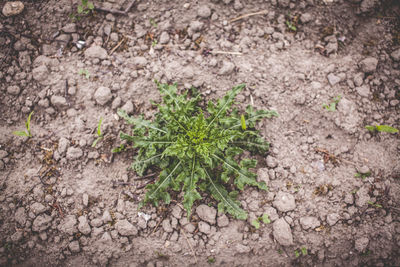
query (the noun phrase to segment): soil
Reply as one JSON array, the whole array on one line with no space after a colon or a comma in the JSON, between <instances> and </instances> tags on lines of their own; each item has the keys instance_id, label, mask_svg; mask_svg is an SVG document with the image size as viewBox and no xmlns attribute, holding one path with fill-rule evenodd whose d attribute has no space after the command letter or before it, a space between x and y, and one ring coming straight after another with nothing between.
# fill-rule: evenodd
<instances>
[{"instance_id":1,"label":"soil","mask_svg":"<svg viewBox=\"0 0 400 267\"><path fill-rule=\"evenodd\" d=\"M400 139L398 133L368 132L365 125L388 125L400 129L400 7L398 1L353 0L322 0L292 1L288 0L138 1L122 0L94 1L95 12L77 14L78 0L26 1L22 13L8 16L0 15L0 266L293 266L400 266ZM138 205L146 190L140 187L150 180L138 180L129 166L135 151L113 154L109 151L121 143L118 133L128 128L115 113L119 107L134 115L151 116L156 110L149 100L161 100L153 79L170 83L177 82L180 89L196 87L206 99L217 99L236 84L246 83L247 87L238 97L239 106L253 105L258 109L275 109L281 116L258 123L261 134L272 144L269 156L259 159L258 177L269 185L267 192L248 187L238 197L249 216L246 222L218 213L214 199L206 198L205 203L195 203L191 220L187 220L181 206L182 195L177 195L171 205L147 206L138 211ZM14 131L24 129L26 119L32 110L31 138L12 135ZM271 221L256 229L251 222L266 213ZM104 137L93 147L100 117ZM2 0L0 8L8 4Z\"/></svg>"}]
</instances>

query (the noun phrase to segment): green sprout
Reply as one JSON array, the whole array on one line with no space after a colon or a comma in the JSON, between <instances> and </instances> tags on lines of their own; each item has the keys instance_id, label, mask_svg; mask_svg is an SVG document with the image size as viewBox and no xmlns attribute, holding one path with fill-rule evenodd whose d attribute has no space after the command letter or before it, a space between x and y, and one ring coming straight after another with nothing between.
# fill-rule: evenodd
<instances>
[{"instance_id":1,"label":"green sprout","mask_svg":"<svg viewBox=\"0 0 400 267\"><path fill-rule=\"evenodd\" d=\"M341 98L341 95L339 95L335 97L330 104L324 104L323 106L326 110L331 111L331 112L336 111L336 107L339 102Z\"/></svg>"},{"instance_id":2,"label":"green sprout","mask_svg":"<svg viewBox=\"0 0 400 267\"><path fill-rule=\"evenodd\" d=\"M363 173L358 172L353 176L357 178L362 178L363 180L370 176L371 176L371 172Z\"/></svg>"},{"instance_id":3,"label":"green sprout","mask_svg":"<svg viewBox=\"0 0 400 267\"><path fill-rule=\"evenodd\" d=\"M396 133L400 132L399 131L398 129L387 125L376 125L374 126L368 125L364 127L369 131L373 133L378 132Z\"/></svg>"},{"instance_id":4,"label":"green sprout","mask_svg":"<svg viewBox=\"0 0 400 267\"><path fill-rule=\"evenodd\" d=\"M295 32L297 31L297 28L294 23L288 20L286 20L286 24L289 30Z\"/></svg>"},{"instance_id":5,"label":"green sprout","mask_svg":"<svg viewBox=\"0 0 400 267\"><path fill-rule=\"evenodd\" d=\"M86 69L80 69L78 73L80 75L84 75L86 79L89 79L90 78L90 74L88 70Z\"/></svg>"},{"instance_id":6,"label":"green sprout","mask_svg":"<svg viewBox=\"0 0 400 267\"><path fill-rule=\"evenodd\" d=\"M26 130L24 131L14 131L13 134L17 136L21 136L32 137L30 125L31 119L32 114L33 116L34 111L32 111L28 116L27 121L25 123Z\"/></svg>"},{"instance_id":7,"label":"green sprout","mask_svg":"<svg viewBox=\"0 0 400 267\"><path fill-rule=\"evenodd\" d=\"M297 258L301 256L301 255L306 256L308 253L308 249L305 247L301 247L303 248L297 249L294 251L296 259Z\"/></svg>"},{"instance_id":8,"label":"green sprout","mask_svg":"<svg viewBox=\"0 0 400 267\"><path fill-rule=\"evenodd\" d=\"M155 28L157 28L158 25L153 18L150 18L149 21L151 25Z\"/></svg>"},{"instance_id":9,"label":"green sprout","mask_svg":"<svg viewBox=\"0 0 400 267\"><path fill-rule=\"evenodd\" d=\"M269 218L268 214L263 214L262 216L257 218L251 222L251 225L256 228L254 229L259 229L260 227L260 223L263 222L265 224L269 224L271 222Z\"/></svg>"},{"instance_id":10,"label":"green sprout","mask_svg":"<svg viewBox=\"0 0 400 267\"><path fill-rule=\"evenodd\" d=\"M103 135L101 131L101 126L103 119L104 118L100 118L99 123L98 121L97 132L97 136L98 136L96 140L92 143L92 147L95 147L98 142L103 138Z\"/></svg>"},{"instance_id":11,"label":"green sprout","mask_svg":"<svg viewBox=\"0 0 400 267\"><path fill-rule=\"evenodd\" d=\"M372 206L376 207L377 208L382 208L382 205L375 203L371 201L368 201L367 203Z\"/></svg>"}]
</instances>

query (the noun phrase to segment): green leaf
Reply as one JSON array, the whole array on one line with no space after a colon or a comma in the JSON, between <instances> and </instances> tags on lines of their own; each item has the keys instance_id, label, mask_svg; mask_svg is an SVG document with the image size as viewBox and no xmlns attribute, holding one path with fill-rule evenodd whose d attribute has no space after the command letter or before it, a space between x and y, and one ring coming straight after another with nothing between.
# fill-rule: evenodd
<instances>
[{"instance_id":1,"label":"green leaf","mask_svg":"<svg viewBox=\"0 0 400 267\"><path fill-rule=\"evenodd\" d=\"M34 111L32 111L28 116L26 124L26 127L28 134L29 137L32 137L31 132L31 126L30 128L31 122L31 118L34 113Z\"/></svg>"},{"instance_id":2,"label":"green leaf","mask_svg":"<svg viewBox=\"0 0 400 267\"><path fill-rule=\"evenodd\" d=\"M159 128L154 125L150 122L146 120L140 119L142 118L134 118L129 116L126 112L126 111L120 109L117 112L118 115L126 120L126 122L130 124L135 125L135 128L143 128L143 127L158 131L165 134L167 133L166 131Z\"/></svg>"},{"instance_id":3,"label":"green leaf","mask_svg":"<svg viewBox=\"0 0 400 267\"><path fill-rule=\"evenodd\" d=\"M300 252L297 250L294 251L295 255L296 258L300 257Z\"/></svg>"},{"instance_id":4,"label":"green leaf","mask_svg":"<svg viewBox=\"0 0 400 267\"><path fill-rule=\"evenodd\" d=\"M101 125L103 120L103 118L100 118L99 123L98 121L97 132L98 137L101 137L102 135L101 129Z\"/></svg>"},{"instance_id":5,"label":"green leaf","mask_svg":"<svg viewBox=\"0 0 400 267\"><path fill-rule=\"evenodd\" d=\"M308 254L308 251L306 247L302 247L301 250L301 251L304 257L305 256Z\"/></svg>"},{"instance_id":6,"label":"green leaf","mask_svg":"<svg viewBox=\"0 0 400 267\"><path fill-rule=\"evenodd\" d=\"M374 126L373 126L368 125L364 127L368 130L368 131L373 132L377 130L378 129Z\"/></svg>"},{"instance_id":7,"label":"green leaf","mask_svg":"<svg viewBox=\"0 0 400 267\"><path fill-rule=\"evenodd\" d=\"M24 131L14 131L13 134L17 136L30 136Z\"/></svg>"},{"instance_id":8,"label":"green leaf","mask_svg":"<svg viewBox=\"0 0 400 267\"><path fill-rule=\"evenodd\" d=\"M242 130L246 130L246 123L244 115L242 113L241 118L241 124Z\"/></svg>"},{"instance_id":9,"label":"green leaf","mask_svg":"<svg viewBox=\"0 0 400 267\"><path fill-rule=\"evenodd\" d=\"M94 4L92 2L88 2L87 6L89 10L94 10Z\"/></svg>"},{"instance_id":10,"label":"green leaf","mask_svg":"<svg viewBox=\"0 0 400 267\"><path fill-rule=\"evenodd\" d=\"M101 136L99 137L92 143L92 147L95 147L98 142L104 137Z\"/></svg>"},{"instance_id":11,"label":"green leaf","mask_svg":"<svg viewBox=\"0 0 400 267\"><path fill-rule=\"evenodd\" d=\"M263 214L263 216L261 218L264 224L268 224L272 222L270 220L268 214Z\"/></svg>"},{"instance_id":12,"label":"green leaf","mask_svg":"<svg viewBox=\"0 0 400 267\"><path fill-rule=\"evenodd\" d=\"M386 125L377 125L376 128L379 132L395 133L398 133L399 131L399 130L390 126Z\"/></svg>"},{"instance_id":13,"label":"green leaf","mask_svg":"<svg viewBox=\"0 0 400 267\"><path fill-rule=\"evenodd\" d=\"M78 14L79 14L83 13L84 9L83 6L79 5L78 4L77 10Z\"/></svg>"},{"instance_id":14,"label":"green leaf","mask_svg":"<svg viewBox=\"0 0 400 267\"><path fill-rule=\"evenodd\" d=\"M187 217L190 218L191 213L191 209L195 201L203 198L201 196L196 189L196 184L200 177L199 176L199 170L200 169L195 157L194 157L192 161L192 164L190 169L190 173L187 177L184 182L184 189L185 191L183 205L187 212Z\"/></svg>"},{"instance_id":15,"label":"green leaf","mask_svg":"<svg viewBox=\"0 0 400 267\"><path fill-rule=\"evenodd\" d=\"M259 229L260 227L260 222L256 219L252 221L251 224L251 225L255 227L255 229Z\"/></svg>"}]
</instances>

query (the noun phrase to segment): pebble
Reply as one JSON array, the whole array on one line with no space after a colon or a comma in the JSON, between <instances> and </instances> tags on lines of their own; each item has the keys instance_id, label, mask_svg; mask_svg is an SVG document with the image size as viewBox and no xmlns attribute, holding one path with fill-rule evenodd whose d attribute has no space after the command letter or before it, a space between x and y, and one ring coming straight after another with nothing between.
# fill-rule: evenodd
<instances>
[{"instance_id":1,"label":"pebble","mask_svg":"<svg viewBox=\"0 0 400 267\"><path fill-rule=\"evenodd\" d=\"M77 220L75 215L67 215L61 222L58 226L58 230L66 234L73 235L76 233L78 233L77 224Z\"/></svg>"},{"instance_id":2,"label":"pebble","mask_svg":"<svg viewBox=\"0 0 400 267\"><path fill-rule=\"evenodd\" d=\"M200 205L196 208L196 212L200 219L209 223L212 225L216 223L216 217L217 211L215 208L202 204L203 205Z\"/></svg>"},{"instance_id":3,"label":"pebble","mask_svg":"<svg viewBox=\"0 0 400 267\"><path fill-rule=\"evenodd\" d=\"M107 210L105 210L102 217L103 223L107 223L112 221L112 218L110 212Z\"/></svg>"},{"instance_id":4,"label":"pebble","mask_svg":"<svg viewBox=\"0 0 400 267\"><path fill-rule=\"evenodd\" d=\"M7 17L14 16L19 14L23 11L24 7L24 4L20 1L8 1L10 2L6 2L4 6L2 11L3 15Z\"/></svg>"},{"instance_id":5,"label":"pebble","mask_svg":"<svg viewBox=\"0 0 400 267\"><path fill-rule=\"evenodd\" d=\"M11 234L11 240L13 243L17 243L22 240L23 236L23 231L19 231L15 232L12 236Z\"/></svg>"},{"instance_id":6,"label":"pebble","mask_svg":"<svg viewBox=\"0 0 400 267\"><path fill-rule=\"evenodd\" d=\"M190 27L189 27L192 32L197 32L201 30L203 28L204 24L203 22L197 21L193 20L195 21L193 21L190 23Z\"/></svg>"},{"instance_id":7,"label":"pebble","mask_svg":"<svg viewBox=\"0 0 400 267\"><path fill-rule=\"evenodd\" d=\"M172 209L172 210L171 214L177 219L181 219L182 217L182 209L177 205L175 205Z\"/></svg>"},{"instance_id":8,"label":"pebble","mask_svg":"<svg viewBox=\"0 0 400 267\"><path fill-rule=\"evenodd\" d=\"M236 252L240 254L245 253L250 253L251 249L249 246L246 246L242 244L238 243L239 244L236 244L235 248Z\"/></svg>"},{"instance_id":9,"label":"pebble","mask_svg":"<svg viewBox=\"0 0 400 267\"><path fill-rule=\"evenodd\" d=\"M143 67L147 66L148 62L146 58L144 57L138 56L140 57L134 57L132 60L133 64L138 68L145 68Z\"/></svg>"},{"instance_id":10,"label":"pebble","mask_svg":"<svg viewBox=\"0 0 400 267\"><path fill-rule=\"evenodd\" d=\"M282 218L280 218L273 223L273 235L275 239L280 245L284 246L288 246L293 245L293 238L291 230L289 224Z\"/></svg>"},{"instance_id":11,"label":"pebble","mask_svg":"<svg viewBox=\"0 0 400 267\"><path fill-rule=\"evenodd\" d=\"M229 225L229 219L225 214L221 214L223 215L218 216L217 221L217 225L220 227L225 227Z\"/></svg>"},{"instance_id":12,"label":"pebble","mask_svg":"<svg viewBox=\"0 0 400 267\"><path fill-rule=\"evenodd\" d=\"M78 241L72 241L68 246L70 251L73 253L77 253L80 252L80 246Z\"/></svg>"},{"instance_id":13,"label":"pebble","mask_svg":"<svg viewBox=\"0 0 400 267\"><path fill-rule=\"evenodd\" d=\"M138 234L138 231L136 227L131 224L128 220L124 219L125 220L120 220L115 224L115 228L121 236L134 236Z\"/></svg>"},{"instance_id":14,"label":"pebble","mask_svg":"<svg viewBox=\"0 0 400 267\"><path fill-rule=\"evenodd\" d=\"M106 50L100 46L93 46L89 48L84 53L86 58L101 59L101 60L106 59L108 55Z\"/></svg>"},{"instance_id":15,"label":"pebble","mask_svg":"<svg viewBox=\"0 0 400 267\"><path fill-rule=\"evenodd\" d=\"M33 203L30 207L30 210L36 215L37 215L41 214L47 210L46 206L45 206L42 204L38 202Z\"/></svg>"},{"instance_id":16,"label":"pebble","mask_svg":"<svg viewBox=\"0 0 400 267\"><path fill-rule=\"evenodd\" d=\"M276 168L278 165L278 161L276 160L277 159L271 156L267 156L266 161L267 166L270 168Z\"/></svg>"},{"instance_id":17,"label":"pebble","mask_svg":"<svg viewBox=\"0 0 400 267\"><path fill-rule=\"evenodd\" d=\"M163 31L160 36L159 41L160 44L166 44L170 41L170 37L168 33L165 31Z\"/></svg>"},{"instance_id":18,"label":"pebble","mask_svg":"<svg viewBox=\"0 0 400 267\"><path fill-rule=\"evenodd\" d=\"M77 27L75 23L68 23L70 24L66 24L62 29L63 32L68 33L75 33L77 29Z\"/></svg>"},{"instance_id":19,"label":"pebble","mask_svg":"<svg viewBox=\"0 0 400 267\"><path fill-rule=\"evenodd\" d=\"M279 191L275 198L273 202L273 205L278 211L285 212L293 210L296 208L295 200L294 196L288 193L281 191Z\"/></svg>"},{"instance_id":20,"label":"pebble","mask_svg":"<svg viewBox=\"0 0 400 267\"><path fill-rule=\"evenodd\" d=\"M129 100L120 108L123 110L125 110L128 115L132 114L134 110L134 108L133 103Z\"/></svg>"},{"instance_id":21,"label":"pebble","mask_svg":"<svg viewBox=\"0 0 400 267\"><path fill-rule=\"evenodd\" d=\"M88 194L84 193L82 196L82 202L85 207L87 207L89 203L89 198Z\"/></svg>"},{"instance_id":22,"label":"pebble","mask_svg":"<svg viewBox=\"0 0 400 267\"><path fill-rule=\"evenodd\" d=\"M279 219L279 217L277 212L275 208L271 207L268 207L264 209L264 213L268 215L268 218L273 222L278 219Z\"/></svg>"},{"instance_id":23,"label":"pebble","mask_svg":"<svg viewBox=\"0 0 400 267\"><path fill-rule=\"evenodd\" d=\"M53 218L46 214L42 214L37 217L36 218L33 222L32 227L32 231L39 232L41 232L47 230L51 225L52 219Z\"/></svg>"},{"instance_id":24,"label":"pebble","mask_svg":"<svg viewBox=\"0 0 400 267\"><path fill-rule=\"evenodd\" d=\"M314 229L320 226L320 224L319 220L315 217L309 216L305 216L307 217L301 217L299 221L303 229L306 230L310 229Z\"/></svg>"},{"instance_id":25,"label":"pebble","mask_svg":"<svg viewBox=\"0 0 400 267\"><path fill-rule=\"evenodd\" d=\"M198 224L199 231L203 233L208 235L209 233L210 235L211 229L211 228L209 224L203 221L200 221Z\"/></svg>"},{"instance_id":26,"label":"pebble","mask_svg":"<svg viewBox=\"0 0 400 267\"><path fill-rule=\"evenodd\" d=\"M21 88L15 85L14 85L12 86L7 87L7 93L11 94L12 95L17 95L19 94L21 90L19 89Z\"/></svg>"},{"instance_id":27,"label":"pebble","mask_svg":"<svg viewBox=\"0 0 400 267\"><path fill-rule=\"evenodd\" d=\"M370 90L369 85L363 85L359 87L356 87L355 89L360 96L364 97L368 97L370 94Z\"/></svg>"},{"instance_id":28,"label":"pebble","mask_svg":"<svg viewBox=\"0 0 400 267\"><path fill-rule=\"evenodd\" d=\"M398 61L400 61L400 48L396 49L398 50L393 51L390 55L391 56L393 60Z\"/></svg>"},{"instance_id":29,"label":"pebble","mask_svg":"<svg viewBox=\"0 0 400 267\"><path fill-rule=\"evenodd\" d=\"M62 108L67 106L67 102L65 98L61 96L52 95L50 100L52 105L58 108Z\"/></svg>"},{"instance_id":30,"label":"pebble","mask_svg":"<svg viewBox=\"0 0 400 267\"><path fill-rule=\"evenodd\" d=\"M364 174L369 174L370 172L370 168L369 170L368 166L364 165L360 167L358 167L356 168L359 173Z\"/></svg>"},{"instance_id":31,"label":"pebble","mask_svg":"<svg viewBox=\"0 0 400 267\"><path fill-rule=\"evenodd\" d=\"M63 137L62 136L59 140L58 145L58 149L57 149L60 155L62 155L66 152L69 145L69 143L68 139L67 139Z\"/></svg>"},{"instance_id":32,"label":"pebble","mask_svg":"<svg viewBox=\"0 0 400 267\"><path fill-rule=\"evenodd\" d=\"M306 13L301 14L300 21L301 19L301 22L305 24L313 20L313 15L309 13L306 12Z\"/></svg>"},{"instance_id":33,"label":"pebble","mask_svg":"<svg viewBox=\"0 0 400 267\"><path fill-rule=\"evenodd\" d=\"M173 232L173 228L172 227L169 219L164 219L162 223L162 226L165 232L169 233Z\"/></svg>"},{"instance_id":34,"label":"pebble","mask_svg":"<svg viewBox=\"0 0 400 267\"><path fill-rule=\"evenodd\" d=\"M360 253L364 252L367 247L369 243L369 239L366 237L362 237L355 240L355 249Z\"/></svg>"},{"instance_id":35,"label":"pebble","mask_svg":"<svg viewBox=\"0 0 400 267\"><path fill-rule=\"evenodd\" d=\"M197 11L197 15L202 18L209 18L211 15L211 9L206 5L201 5Z\"/></svg>"},{"instance_id":36,"label":"pebble","mask_svg":"<svg viewBox=\"0 0 400 267\"><path fill-rule=\"evenodd\" d=\"M368 57L359 62L358 65L361 70L366 73L370 73L375 72L378 62L378 60L377 59L372 57Z\"/></svg>"},{"instance_id":37,"label":"pebble","mask_svg":"<svg viewBox=\"0 0 400 267\"><path fill-rule=\"evenodd\" d=\"M16 211L14 215L14 218L17 223L22 226L24 226L27 220L27 216L25 210L25 208L23 207L19 207Z\"/></svg>"},{"instance_id":38,"label":"pebble","mask_svg":"<svg viewBox=\"0 0 400 267\"><path fill-rule=\"evenodd\" d=\"M80 158L82 155L83 157L83 152L81 148L77 147L69 147L66 154L66 158L69 160L74 160Z\"/></svg>"},{"instance_id":39,"label":"pebble","mask_svg":"<svg viewBox=\"0 0 400 267\"><path fill-rule=\"evenodd\" d=\"M360 73L362 72L355 74L353 78L354 84L354 85L358 87L362 85L363 84L364 74L365 73Z\"/></svg>"},{"instance_id":40,"label":"pebble","mask_svg":"<svg viewBox=\"0 0 400 267\"><path fill-rule=\"evenodd\" d=\"M86 235L90 234L91 230L91 227L90 227L87 219L86 216L81 216L77 219L79 220L78 229L82 234Z\"/></svg>"},{"instance_id":41,"label":"pebble","mask_svg":"<svg viewBox=\"0 0 400 267\"><path fill-rule=\"evenodd\" d=\"M330 85L333 86L340 82L341 80L341 78L332 73L331 73L327 75L327 78Z\"/></svg>"},{"instance_id":42,"label":"pebble","mask_svg":"<svg viewBox=\"0 0 400 267\"><path fill-rule=\"evenodd\" d=\"M36 81L41 82L45 81L47 79L48 75L48 68L44 65L40 65L42 66L37 67L32 70L32 76Z\"/></svg>"},{"instance_id":43,"label":"pebble","mask_svg":"<svg viewBox=\"0 0 400 267\"><path fill-rule=\"evenodd\" d=\"M94 95L94 97L96 101L99 105L103 105L107 103L107 102L111 100L112 96L111 91L108 87L100 86L96 91Z\"/></svg>"},{"instance_id":44,"label":"pebble","mask_svg":"<svg viewBox=\"0 0 400 267\"><path fill-rule=\"evenodd\" d=\"M99 218L96 218L90 221L90 225L94 227L99 227L103 225L103 220Z\"/></svg>"},{"instance_id":45,"label":"pebble","mask_svg":"<svg viewBox=\"0 0 400 267\"><path fill-rule=\"evenodd\" d=\"M340 215L336 213L332 213L327 215L326 220L329 225L330 226L332 227L333 226L337 223L340 218Z\"/></svg>"}]
</instances>

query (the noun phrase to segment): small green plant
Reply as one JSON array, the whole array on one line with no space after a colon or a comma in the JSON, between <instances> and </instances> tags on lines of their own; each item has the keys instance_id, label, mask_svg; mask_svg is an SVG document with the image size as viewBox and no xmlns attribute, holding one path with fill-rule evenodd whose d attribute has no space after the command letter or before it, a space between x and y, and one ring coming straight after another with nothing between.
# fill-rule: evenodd
<instances>
[{"instance_id":1,"label":"small green plant","mask_svg":"<svg viewBox=\"0 0 400 267\"><path fill-rule=\"evenodd\" d=\"M93 13L94 9L94 5L93 3L88 1L89 0L81 0L81 5L80 3L77 7L77 13L75 14L70 14L69 17L73 20L79 20L81 19L81 15L86 15L90 13Z\"/></svg>"},{"instance_id":2,"label":"small green plant","mask_svg":"<svg viewBox=\"0 0 400 267\"><path fill-rule=\"evenodd\" d=\"M286 24L289 30L295 32L297 31L297 27L295 25L292 21L286 20Z\"/></svg>"},{"instance_id":3,"label":"small green plant","mask_svg":"<svg viewBox=\"0 0 400 267\"><path fill-rule=\"evenodd\" d=\"M337 95L339 96L334 97L331 103L329 104L324 104L323 106L326 110L331 111L331 112L336 111L336 107L339 102L341 98L341 95Z\"/></svg>"},{"instance_id":4,"label":"small green plant","mask_svg":"<svg viewBox=\"0 0 400 267\"><path fill-rule=\"evenodd\" d=\"M103 138L103 135L101 131L101 126L103 119L104 118L100 118L99 123L98 121L97 132L97 136L98 136L94 142L92 143L92 147L95 147L98 142Z\"/></svg>"},{"instance_id":5,"label":"small green plant","mask_svg":"<svg viewBox=\"0 0 400 267\"><path fill-rule=\"evenodd\" d=\"M210 256L209 258L208 256L207 262L210 264L212 264L216 262L216 259L214 257Z\"/></svg>"},{"instance_id":6,"label":"small green plant","mask_svg":"<svg viewBox=\"0 0 400 267\"><path fill-rule=\"evenodd\" d=\"M372 126L368 125L364 127L369 131L373 133L380 132L394 133L398 133L399 131L398 129L387 125L378 125Z\"/></svg>"},{"instance_id":7,"label":"small green plant","mask_svg":"<svg viewBox=\"0 0 400 267\"><path fill-rule=\"evenodd\" d=\"M353 176L357 178L362 178L363 180L370 176L371 176L371 172L363 173L358 172Z\"/></svg>"},{"instance_id":8,"label":"small green plant","mask_svg":"<svg viewBox=\"0 0 400 267\"><path fill-rule=\"evenodd\" d=\"M151 47L155 47L158 43L158 41L154 39L155 40L153 40L151 45L153 46Z\"/></svg>"},{"instance_id":9,"label":"small green plant","mask_svg":"<svg viewBox=\"0 0 400 267\"><path fill-rule=\"evenodd\" d=\"M147 192L140 206L150 202L157 206L161 200L168 204L171 200L169 189L176 191L183 191L183 205L190 219L191 209L194 202L203 198L198 191L209 192L218 202L218 211L227 212L236 218L246 220L247 214L236 199L238 191L228 192L227 186L232 185L242 191L245 185L255 186L262 190L268 189L264 182L257 182L255 173L249 170L255 168L257 161L253 159L242 159L239 164L237 161L245 149L253 153L264 154L269 150L269 143L263 139L255 129L256 122L264 118L270 118L278 115L275 111L261 110L256 111L249 105L243 115L247 128L243 131L241 115L236 108L231 109L235 98L244 88L244 84L236 86L216 103L209 101L205 111L199 106L200 96L195 90L187 91L182 94L177 94L177 85L160 84L156 81L159 90L163 97L163 102L155 105L158 109L153 121L145 120L141 117L136 118L128 116L125 111L119 110L118 115L125 119L127 123L133 125L133 135L121 133L120 138L132 143L138 153L131 167L142 177L150 167L157 166L162 170L156 182L146 186Z\"/></svg>"},{"instance_id":10,"label":"small green plant","mask_svg":"<svg viewBox=\"0 0 400 267\"><path fill-rule=\"evenodd\" d=\"M80 75L84 75L86 79L90 79L90 74L88 70L86 69L80 69L78 73Z\"/></svg>"},{"instance_id":11,"label":"small green plant","mask_svg":"<svg viewBox=\"0 0 400 267\"><path fill-rule=\"evenodd\" d=\"M155 28L157 28L158 25L153 18L150 18L149 21L151 25Z\"/></svg>"},{"instance_id":12,"label":"small green plant","mask_svg":"<svg viewBox=\"0 0 400 267\"><path fill-rule=\"evenodd\" d=\"M367 203L372 206L376 207L377 208L382 208L382 205L375 203L371 201L368 201Z\"/></svg>"},{"instance_id":13,"label":"small green plant","mask_svg":"<svg viewBox=\"0 0 400 267\"><path fill-rule=\"evenodd\" d=\"M268 215L267 214L263 214L263 216L259 217L251 222L251 225L256 228L254 229L259 229L260 227L260 223L263 222L265 224L269 224L271 222Z\"/></svg>"},{"instance_id":14,"label":"small green plant","mask_svg":"<svg viewBox=\"0 0 400 267\"><path fill-rule=\"evenodd\" d=\"M27 121L25 123L26 130L22 131L14 131L13 134L17 136L21 136L32 137L30 125L32 114L33 116L34 111L32 111L28 116Z\"/></svg>"},{"instance_id":15,"label":"small green plant","mask_svg":"<svg viewBox=\"0 0 400 267\"><path fill-rule=\"evenodd\" d=\"M296 259L297 258L301 256L301 255L306 256L308 253L308 251L306 247L301 247L303 248L297 249L294 251Z\"/></svg>"}]
</instances>

